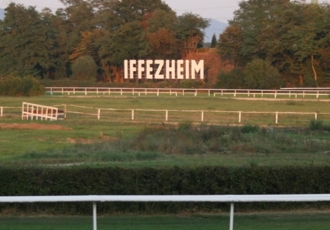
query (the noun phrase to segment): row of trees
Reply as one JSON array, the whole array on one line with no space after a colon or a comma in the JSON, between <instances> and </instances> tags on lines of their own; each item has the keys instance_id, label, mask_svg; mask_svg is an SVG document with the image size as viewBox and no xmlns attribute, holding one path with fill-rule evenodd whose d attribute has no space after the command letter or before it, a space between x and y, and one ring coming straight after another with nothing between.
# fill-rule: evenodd
<instances>
[{"instance_id":1,"label":"row of trees","mask_svg":"<svg viewBox=\"0 0 330 230\"><path fill-rule=\"evenodd\" d=\"M179 16L166 4L160 0L59 0L66 6L54 13L49 9L45 8L42 12L38 12L34 7L25 7L19 4L12 3L7 6L4 20L0 22L0 76L25 76L30 75L37 76L43 79L56 79L65 78L72 75L73 78L81 79L93 77L109 82L122 81L122 73L123 59L140 59L149 58L172 59L183 58L188 54L196 51L197 47L203 42L203 31L209 24L208 20L191 13L187 13Z\"/></svg>"},{"instance_id":2,"label":"row of trees","mask_svg":"<svg viewBox=\"0 0 330 230\"><path fill-rule=\"evenodd\" d=\"M288 0L250 0L241 2L239 10L235 11L234 16L226 30L220 35L217 46L217 51L223 59L230 60L236 68L234 72L230 73L230 77L237 79L236 83L241 81L246 71L243 67L247 67L248 62L260 70L260 66L269 66L269 64L277 68L270 74L264 73L264 79L259 79L259 84L252 80L254 87L258 87L265 80L269 81L269 76L278 76L279 79L273 79L273 85L268 85L268 87L278 87L281 81L287 85L304 86L318 86L330 81L330 8L329 4L302 4L298 2L291 2ZM228 77L223 73L219 80L224 84L231 83L224 79ZM262 60L267 63L261 65ZM245 82L250 80L247 76ZM248 83L245 87L249 87Z\"/></svg>"}]
</instances>

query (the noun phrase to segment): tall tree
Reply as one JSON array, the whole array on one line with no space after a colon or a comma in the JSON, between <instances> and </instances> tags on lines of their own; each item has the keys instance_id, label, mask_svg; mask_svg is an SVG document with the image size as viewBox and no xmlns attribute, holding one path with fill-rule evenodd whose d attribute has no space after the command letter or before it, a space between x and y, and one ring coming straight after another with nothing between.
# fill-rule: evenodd
<instances>
[{"instance_id":1,"label":"tall tree","mask_svg":"<svg viewBox=\"0 0 330 230\"><path fill-rule=\"evenodd\" d=\"M220 36L218 42L216 49L217 47L217 52L222 59L225 60L229 61L236 67L245 65L244 64L244 59L242 54L241 53L242 45L243 41L242 30L237 24L233 23L231 23Z\"/></svg>"},{"instance_id":2,"label":"tall tree","mask_svg":"<svg viewBox=\"0 0 330 230\"><path fill-rule=\"evenodd\" d=\"M213 34L211 41L211 48L215 48L217 44L217 39L215 34Z\"/></svg>"},{"instance_id":3,"label":"tall tree","mask_svg":"<svg viewBox=\"0 0 330 230\"><path fill-rule=\"evenodd\" d=\"M34 7L25 8L23 5L12 3L6 8L6 16L1 25L0 50L0 70L2 75L13 74L18 76L33 75L43 77L44 73L51 67L53 66L51 48L53 45L53 41L48 27L42 20L39 14Z\"/></svg>"},{"instance_id":4,"label":"tall tree","mask_svg":"<svg viewBox=\"0 0 330 230\"><path fill-rule=\"evenodd\" d=\"M239 4L240 8L234 12L234 19L230 23L230 24L234 23L240 27L242 31L242 35L243 39L241 50L241 54L250 60L257 58L265 58L266 54L262 52L259 48L259 44L257 40L258 36L264 28L267 28L270 23L278 18L281 11L283 9L289 4L290 0L250 0L246 1L241 1Z\"/></svg>"},{"instance_id":5,"label":"tall tree","mask_svg":"<svg viewBox=\"0 0 330 230\"><path fill-rule=\"evenodd\" d=\"M203 18L195 14L190 13L186 13L178 17L178 20L176 24L176 31L177 37L180 41L182 45L182 55L185 56L189 54L189 53L193 53L196 52L198 45L202 42L204 38L204 34L203 30L208 27L209 23L209 20Z\"/></svg>"}]
</instances>

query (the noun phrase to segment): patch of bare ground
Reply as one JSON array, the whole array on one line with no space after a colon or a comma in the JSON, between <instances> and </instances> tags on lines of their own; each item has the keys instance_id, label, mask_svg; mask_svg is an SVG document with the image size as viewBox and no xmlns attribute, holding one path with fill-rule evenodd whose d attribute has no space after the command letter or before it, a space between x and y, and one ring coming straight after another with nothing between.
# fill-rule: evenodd
<instances>
[{"instance_id":1,"label":"patch of bare ground","mask_svg":"<svg viewBox=\"0 0 330 230\"><path fill-rule=\"evenodd\" d=\"M30 130L73 130L70 128L64 127L60 125L52 124L43 124L31 123L23 124L13 123L9 124L5 123L0 123L0 129L11 129Z\"/></svg>"}]
</instances>

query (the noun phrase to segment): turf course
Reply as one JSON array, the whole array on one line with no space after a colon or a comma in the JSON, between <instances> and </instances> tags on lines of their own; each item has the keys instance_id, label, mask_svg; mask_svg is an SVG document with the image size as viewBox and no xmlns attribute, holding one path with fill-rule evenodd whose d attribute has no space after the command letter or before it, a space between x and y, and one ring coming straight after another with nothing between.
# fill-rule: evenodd
<instances>
[{"instance_id":1,"label":"turf course","mask_svg":"<svg viewBox=\"0 0 330 230\"><path fill-rule=\"evenodd\" d=\"M192 150L190 154L165 154L161 151L145 153L145 149L141 148L143 157L138 160L120 150L128 143L121 142L122 147L117 147L115 155L90 154L102 150L109 152L107 144L125 138L133 137L147 128L156 128L169 125L161 121L149 124L144 121L116 121L110 116L99 120L94 116L89 116L69 113L66 119L61 121L22 121L20 115L20 107L23 101L33 103L53 106L62 104L97 108L138 109L176 109L236 111L297 112L317 112L330 113L330 102L317 100L278 100L262 101L238 100L230 98L197 97L187 96L183 97L165 96L158 97L152 96L143 97L129 96L84 97L50 96L24 98L2 97L0 101L0 106L16 108L4 110L4 116L0 118L0 123L6 124L29 125L44 125L44 128L19 129L15 128L1 128L0 137L0 162L8 163L9 162L25 164L30 162L35 163L46 163L105 162L110 165L121 165L129 167L139 165L157 166L176 165L181 166L188 165L230 165L234 166L247 165L290 165L329 164L327 148L328 132L311 132L304 130L314 117L310 115L306 116L290 116L280 119L285 120L285 124L276 125L272 116L266 118L262 115L258 114L248 118L250 122L242 123L245 125L266 127L268 131L281 127L299 128L303 131L296 132L289 129L275 134L266 141L261 138L266 135L254 136L250 134L244 134L244 139L251 139L248 144L234 139L227 139L234 144L219 153L201 154L199 149ZM284 148L280 151L272 151L273 147L269 142L274 139L276 145L288 142L287 146L293 146L298 142L301 148ZM330 125L330 116L318 117L326 125ZM309 145L313 147L322 145L326 146L311 151ZM182 122L189 121L195 115L188 115ZM91 108L81 108L81 112L91 112ZM49 129L50 125L58 125L57 129ZM107 143L104 145L98 145L94 143ZM148 140L150 145L154 140ZM255 143L252 147L249 143ZM225 123L221 125L229 125Z\"/></svg>"},{"instance_id":2,"label":"turf course","mask_svg":"<svg viewBox=\"0 0 330 230\"><path fill-rule=\"evenodd\" d=\"M157 216L122 216L98 217L98 230L106 229L119 230L151 230L155 229L160 230L198 230L203 229L207 230L220 229L227 230L229 227L229 219L227 215L197 215ZM297 214L293 214L289 213L285 214L240 214L235 216L235 221L234 230L298 230L327 230L330 225L329 213ZM43 217L0 217L0 229L13 230L85 230L90 230L92 227L92 221L90 217L52 217L47 216Z\"/></svg>"},{"instance_id":3,"label":"turf course","mask_svg":"<svg viewBox=\"0 0 330 230\"><path fill-rule=\"evenodd\" d=\"M223 137L222 141L233 142L231 146L219 146L219 152L210 152L204 149L194 149L185 153L168 153L156 150L146 151L142 148L132 154L126 148L131 141L138 140L147 146L160 145L154 139L133 139L138 135L146 138L151 133L148 129L168 129L168 125L163 122L148 124L144 122L125 122L102 118L98 121L95 117L78 114L68 114L67 119L55 122L45 121L21 121L20 116L20 107L23 101L53 106L63 104L96 108L139 109L176 109L236 111L301 112L315 112L330 113L329 102L316 100L264 100L260 101L248 100L238 100L230 98L194 97L136 97L132 96L94 97L79 97L45 96L41 97L19 98L0 97L0 106L14 107L8 115L0 118L0 123L7 124L29 125L34 124L43 125L48 128L42 129L32 129L0 128L0 165L36 165L34 164L65 166L69 163L99 164L113 166L134 167L185 166L190 167L206 165L243 166L248 165L252 166L257 165L267 166L278 165L330 165L329 152L329 132L325 130L319 130L313 131L308 128L314 116L287 116L284 124L275 125L273 117L269 118L261 115L250 117L251 121L246 124L249 131L240 135L238 139L233 134L228 131ZM228 229L229 215L188 215L173 216L127 216L99 217L98 223L99 229ZM289 229L327 229L330 224L329 213L313 213L311 214L243 214L235 215L235 229ZM47 229L91 229L92 223L91 217L10 217L0 217L0 229L30 230ZM330 125L330 116L319 117L325 125ZM254 134L254 127L264 127L263 132ZM280 150L273 148L271 141L273 139ZM197 126L190 130L186 129L180 135L186 131L195 131L201 127ZM81 108L81 112L91 112L89 108ZM50 125L59 125L58 129L49 129ZM269 139L261 139L267 133L271 134ZM111 154L113 143L119 143ZM217 149L217 145L211 145L219 141L209 144ZM167 135L161 132L160 136ZM174 124L169 124L172 129ZM178 127L177 123L174 128Z\"/></svg>"}]
</instances>

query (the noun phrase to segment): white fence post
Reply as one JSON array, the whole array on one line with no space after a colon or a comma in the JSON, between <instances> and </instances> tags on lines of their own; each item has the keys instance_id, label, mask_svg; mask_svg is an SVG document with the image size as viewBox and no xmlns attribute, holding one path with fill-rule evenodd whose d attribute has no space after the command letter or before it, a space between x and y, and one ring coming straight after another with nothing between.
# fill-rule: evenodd
<instances>
[{"instance_id":1,"label":"white fence post","mask_svg":"<svg viewBox=\"0 0 330 230\"><path fill-rule=\"evenodd\" d=\"M318 113L316 111L315 115L315 119L317 122L318 118Z\"/></svg>"},{"instance_id":2,"label":"white fence post","mask_svg":"<svg viewBox=\"0 0 330 230\"><path fill-rule=\"evenodd\" d=\"M239 115L239 123L241 123L242 113L240 110Z\"/></svg>"},{"instance_id":3,"label":"white fence post","mask_svg":"<svg viewBox=\"0 0 330 230\"><path fill-rule=\"evenodd\" d=\"M131 119L134 120L134 110L132 110Z\"/></svg>"},{"instance_id":4,"label":"white fence post","mask_svg":"<svg viewBox=\"0 0 330 230\"><path fill-rule=\"evenodd\" d=\"M93 202L93 230L97 230L97 206L96 202Z\"/></svg>"},{"instance_id":5,"label":"white fence post","mask_svg":"<svg viewBox=\"0 0 330 230\"><path fill-rule=\"evenodd\" d=\"M278 124L278 112L276 112L275 123Z\"/></svg>"},{"instance_id":6,"label":"white fence post","mask_svg":"<svg viewBox=\"0 0 330 230\"><path fill-rule=\"evenodd\" d=\"M98 120L100 120L101 110L102 109L98 109Z\"/></svg>"},{"instance_id":7,"label":"white fence post","mask_svg":"<svg viewBox=\"0 0 330 230\"><path fill-rule=\"evenodd\" d=\"M0 107L0 116L3 117L3 107Z\"/></svg>"},{"instance_id":8,"label":"white fence post","mask_svg":"<svg viewBox=\"0 0 330 230\"><path fill-rule=\"evenodd\" d=\"M201 114L201 122L204 122L204 111L202 111Z\"/></svg>"},{"instance_id":9,"label":"white fence post","mask_svg":"<svg viewBox=\"0 0 330 230\"><path fill-rule=\"evenodd\" d=\"M233 230L234 228L234 203L231 203L230 210L230 228L228 229Z\"/></svg>"},{"instance_id":10,"label":"white fence post","mask_svg":"<svg viewBox=\"0 0 330 230\"><path fill-rule=\"evenodd\" d=\"M168 121L168 110L166 110L165 120Z\"/></svg>"}]
</instances>

